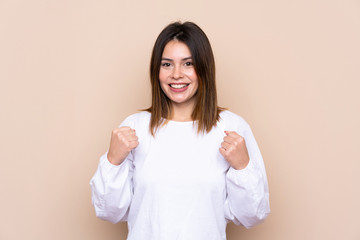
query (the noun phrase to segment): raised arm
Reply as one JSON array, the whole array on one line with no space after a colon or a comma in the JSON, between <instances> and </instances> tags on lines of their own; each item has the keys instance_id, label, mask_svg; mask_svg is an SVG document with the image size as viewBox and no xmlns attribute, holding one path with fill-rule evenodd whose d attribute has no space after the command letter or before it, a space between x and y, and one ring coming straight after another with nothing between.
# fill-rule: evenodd
<instances>
[{"instance_id":1,"label":"raised arm","mask_svg":"<svg viewBox=\"0 0 360 240\"><path fill-rule=\"evenodd\" d=\"M138 140L135 134L135 131L129 127L121 127L113 130L111 140L109 151L101 157L97 170L90 182L92 193L92 201L97 217L115 223L121 221L126 221L133 192L133 186L132 179L134 166L131 151L134 148L138 145Z\"/></svg>"},{"instance_id":2,"label":"raised arm","mask_svg":"<svg viewBox=\"0 0 360 240\"><path fill-rule=\"evenodd\" d=\"M246 123L244 130L240 134L234 131L227 131L220 151L221 153L231 166L228 171L226 176L227 186L227 197L225 203L225 208L226 218L238 225L242 225L249 228L261 222L266 218L270 211L269 202L269 195L267 178L263 161L260 151L250 128Z\"/></svg>"}]
</instances>

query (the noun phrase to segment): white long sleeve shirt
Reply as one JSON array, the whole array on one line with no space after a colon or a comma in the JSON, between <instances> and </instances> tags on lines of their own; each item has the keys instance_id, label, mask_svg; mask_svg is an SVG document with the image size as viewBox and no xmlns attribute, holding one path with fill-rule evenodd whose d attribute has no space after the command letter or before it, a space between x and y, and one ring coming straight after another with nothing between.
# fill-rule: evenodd
<instances>
[{"instance_id":1,"label":"white long sleeve shirt","mask_svg":"<svg viewBox=\"0 0 360 240\"><path fill-rule=\"evenodd\" d=\"M141 112L130 116L119 126L128 126L135 129L140 143L128 156L124 162L117 166L111 164L107 159L107 153L102 156L97 170L90 182L92 193L92 200L96 214L99 218L113 222L128 221L128 240L221 240L226 239L226 225L229 220L248 228L263 221L270 211L269 202L268 184L263 160L254 137L248 124L240 117L228 111L223 111L220 115L221 119L215 128L206 134L197 134L197 129L192 122L182 122L170 121L164 126L160 128L154 138L149 132L150 112ZM249 164L243 170L234 170L218 151L223 140L225 130L234 131L244 137L250 158Z\"/></svg>"}]
</instances>

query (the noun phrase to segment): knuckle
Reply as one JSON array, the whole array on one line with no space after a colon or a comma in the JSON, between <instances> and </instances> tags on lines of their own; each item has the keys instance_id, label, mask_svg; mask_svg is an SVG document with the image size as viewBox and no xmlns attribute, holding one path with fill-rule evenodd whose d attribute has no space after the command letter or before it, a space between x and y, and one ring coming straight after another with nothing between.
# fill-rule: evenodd
<instances>
[{"instance_id":1,"label":"knuckle","mask_svg":"<svg viewBox=\"0 0 360 240\"><path fill-rule=\"evenodd\" d=\"M124 146L125 144L126 149L129 149L127 150L132 149L129 147L131 147L129 142L125 141L127 142L124 142Z\"/></svg>"},{"instance_id":2,"label":"knuckle","mask_svg":"<svg viewBox=\"0 0 360 240\"><path fill-rule=\"evenodd\" d=\"M121 135L119 135L119 140L125 144L126 145L128 141L127 140L125 136Z\"/></svg>"}]
</instances>

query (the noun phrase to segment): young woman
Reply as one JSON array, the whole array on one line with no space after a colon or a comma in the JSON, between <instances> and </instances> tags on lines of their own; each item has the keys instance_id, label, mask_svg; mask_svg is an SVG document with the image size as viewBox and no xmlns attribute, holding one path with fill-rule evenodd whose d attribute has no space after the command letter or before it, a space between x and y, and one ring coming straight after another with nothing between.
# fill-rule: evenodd
<instances>
[{"instance_id":1,"label":"young woman","mask_svg":"<svg viewBox=\"0 0 360 240\"><path fill-rule=\"evenodd\" d=\"M208 39L205 34L196 24L189 22L181 23L177 22L167 26L159 35L154 46L151 59L150 72L152 91L152 106L145 111L131 115L117 128L113 130L109 150L102 156L97 170L90 183L92 190L92 199L96 214L99 218L113 222L128 221L128 240L215 240L226 239L226 225L229 220L248 228L264 220L270 211L267 179L262 156L249 126L240 116L218 107L215 82L215 65L212 50Z\"/></svg>"}]
</instances>

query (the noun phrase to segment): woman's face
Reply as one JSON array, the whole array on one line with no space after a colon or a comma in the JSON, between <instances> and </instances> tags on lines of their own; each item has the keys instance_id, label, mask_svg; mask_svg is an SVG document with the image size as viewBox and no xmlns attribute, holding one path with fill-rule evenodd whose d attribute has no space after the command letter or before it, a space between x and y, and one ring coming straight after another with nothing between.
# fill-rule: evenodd
<instances>
[{"instance_id":1,"label":"woman's face","mask_svg":"<svg viewBox=\"0 0 360 240\"><path fill-rule=\"evenodd\" d=\"M166 95L172 102L175 105L179 104L184 105L188 105L193 107L195 103L195 97L198 87L198 80L196 72L192 62L192 56L188 47L185 43L175 40L171 40L173 41L168 42L164 49L162 57L159 75L160 85L162 89Z\"/></svg>"}]
</instances>

